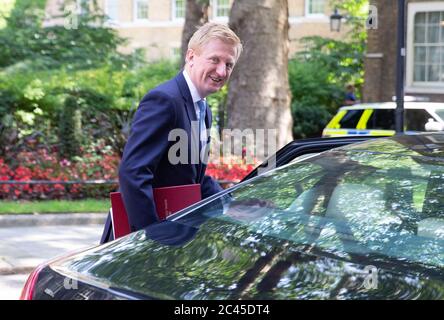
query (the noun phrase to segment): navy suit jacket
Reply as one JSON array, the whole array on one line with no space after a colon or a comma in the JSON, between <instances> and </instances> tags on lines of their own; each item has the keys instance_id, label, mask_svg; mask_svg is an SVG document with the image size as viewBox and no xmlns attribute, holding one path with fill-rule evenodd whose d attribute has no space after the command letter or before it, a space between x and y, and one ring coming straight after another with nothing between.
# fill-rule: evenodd
<instances>
[{"instance_id":1,"label":"navy suit jacket","mask_svg":"<svg viewBox=\"0 0 444 320\"><path fill-rule=\"evenodd\" d=\"M208 197L222 190L219 184L210 177L205 175L206 165L202 163L193 164L191 160L192 156L191 141L194 137L191 133L191 121L198 122L190 91L181 71L176 77L158 86L145 95L141 101L133 119L131 132L125 148L119 170L119 179L120 189L128 216L131 231L141 230L151 224L159 221L153 198L153 188L200 183L201 187L202 198ZM187 163L171 164L168 158L170 147L179 141L169 141L168 136L172 129L183 129L188 135L188 148ZM111 221L109 214L101 240L101 244L113 239ZM207 108L205 119L206 127L210 129L212 116L209 108ZM211 136L208 135L208 143Z\"/></svg>"}]
</instances>

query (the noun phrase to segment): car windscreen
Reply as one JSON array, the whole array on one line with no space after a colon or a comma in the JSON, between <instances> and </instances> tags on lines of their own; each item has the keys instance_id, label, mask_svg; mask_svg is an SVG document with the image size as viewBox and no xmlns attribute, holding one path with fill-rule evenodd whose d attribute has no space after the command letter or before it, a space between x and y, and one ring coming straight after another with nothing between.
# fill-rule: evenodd
<instances>
[{"instance_id":1,"label":"car windscreen","mask_svg":"<svg viewBox=\"0 0 444 320\"><path fill-rule=\"evenodd\" d=\"M177 219L178 223L197 228L210 228L223 225L223 232L243 238L242 230L247 230L251 241L265 243L276 237L292 244L312 246L326 251L382 257L440 268L444 267L444 168L441 162L428 157L395 155L355 150L334 150L280 168L248 181L234 188L227 194Z\"/></svg>"},{"instance_id":2,"label":"car windscreen","mask_svg":"<svg viewBox=\"0 0 444 320\"><path fill-rule=\"evenodd\" d=\"M444 109L436 109L435 111L442 120L444 120Z\"/></svg>"}]
</instances>

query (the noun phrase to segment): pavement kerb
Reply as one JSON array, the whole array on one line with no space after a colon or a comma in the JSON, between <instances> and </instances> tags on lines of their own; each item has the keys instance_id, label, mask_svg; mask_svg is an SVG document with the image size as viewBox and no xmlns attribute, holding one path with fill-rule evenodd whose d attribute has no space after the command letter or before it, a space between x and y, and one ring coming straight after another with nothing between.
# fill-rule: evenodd
<instances>
[{"instance_id":1,"label":"pavement kerb","mask_svg":"<svg viewBox=\"0 0 444 320\"><path fill-rule=\"evenodd\" d=\"M53 214L18 214L14 215L0 214L0 228L18 227L41 226L68 225L81 225L100 224L104 224L108 213L57 213Z\"/></svg>"},{"instance_id":2,"label":"pavement kerb","mask_svg":"<svg viewBox=\"0 0 444 320\"><path fill-rule=\"evenodd\" d=\"M36 267L17 267L1 268L0 266L0 276L20 275L28 275L33 271L34 271Z\"/></svg>"}]
</instances>

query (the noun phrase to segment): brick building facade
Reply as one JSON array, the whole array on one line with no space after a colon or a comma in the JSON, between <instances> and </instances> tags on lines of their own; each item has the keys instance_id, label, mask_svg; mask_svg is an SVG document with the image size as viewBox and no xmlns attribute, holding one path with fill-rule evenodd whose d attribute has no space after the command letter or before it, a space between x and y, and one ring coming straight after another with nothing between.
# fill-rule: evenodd
<instances>
[{"instance_id":1,"label":"brick building facade","mask_svg":"<svg viewBox=\"0 0 444 320\"><path fill-rule=\"evenodd\" d=\"M164 58L172 58L178 56L180 52L181 38L185 12L185 0L97 0L97 4L110 19L108 24L116 29L121 36L129 39L129 45L120 49L127 53L139 48L146 48L148 60L153 60ZM290 56L302 49L299 39L305 36L316 35L340 39L344 37L346 29L339 33L330 31L329 16L332 11L328 0L288 0L289 6L289 16L290 28L289 32L290 44ZM233 0L210 0L209 19L213 21L228 22L229 11ZM46 11L49 17L45 24L64 23L59 19L52 18L59 12L61 3L75 3L79 8L82 2L88 2L88 0L48 0Z\"/></svg>"},{"instance_id":2,"label":"brick building facade","mask_svg":"<svg viewBox=\"0 0 444 320\"><path fill-rule=\"evenodd\" d=\"M405 9L406 21L405 91L405 95L426 97L431 101L439 102L444 101L444 1L407 0ZM376 6L378 18L378 28L368 30L367 53L365 59L365 81L363 91L363 100L366 102L391 101L396 91L397 27L398 10L397 5L398 1L376 0L370 0L370 4Z\"/></svg>"}]
</instances>

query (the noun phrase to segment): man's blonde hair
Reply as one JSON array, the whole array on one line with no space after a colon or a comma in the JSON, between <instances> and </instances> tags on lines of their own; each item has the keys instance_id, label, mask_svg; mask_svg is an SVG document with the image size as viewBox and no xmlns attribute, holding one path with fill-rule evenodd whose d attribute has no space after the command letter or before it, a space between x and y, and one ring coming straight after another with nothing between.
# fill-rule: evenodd
<instances>
[{"instance_id":1,"label":"man's blonde hair","mask_svg":"<svg viewBox=\"0 0 444 320\"><path fill-rule=\"evenodd\" d=\"M238 36L227 26L219 23L209 22L200 27L193 35L189 41L188 45L188 49L198 50L204 47L210 40L214 39L218 39L222 41L235 47L236 55L236 62L241 54L243 48L240 40Z\"/></svg>"}]
</instances>

